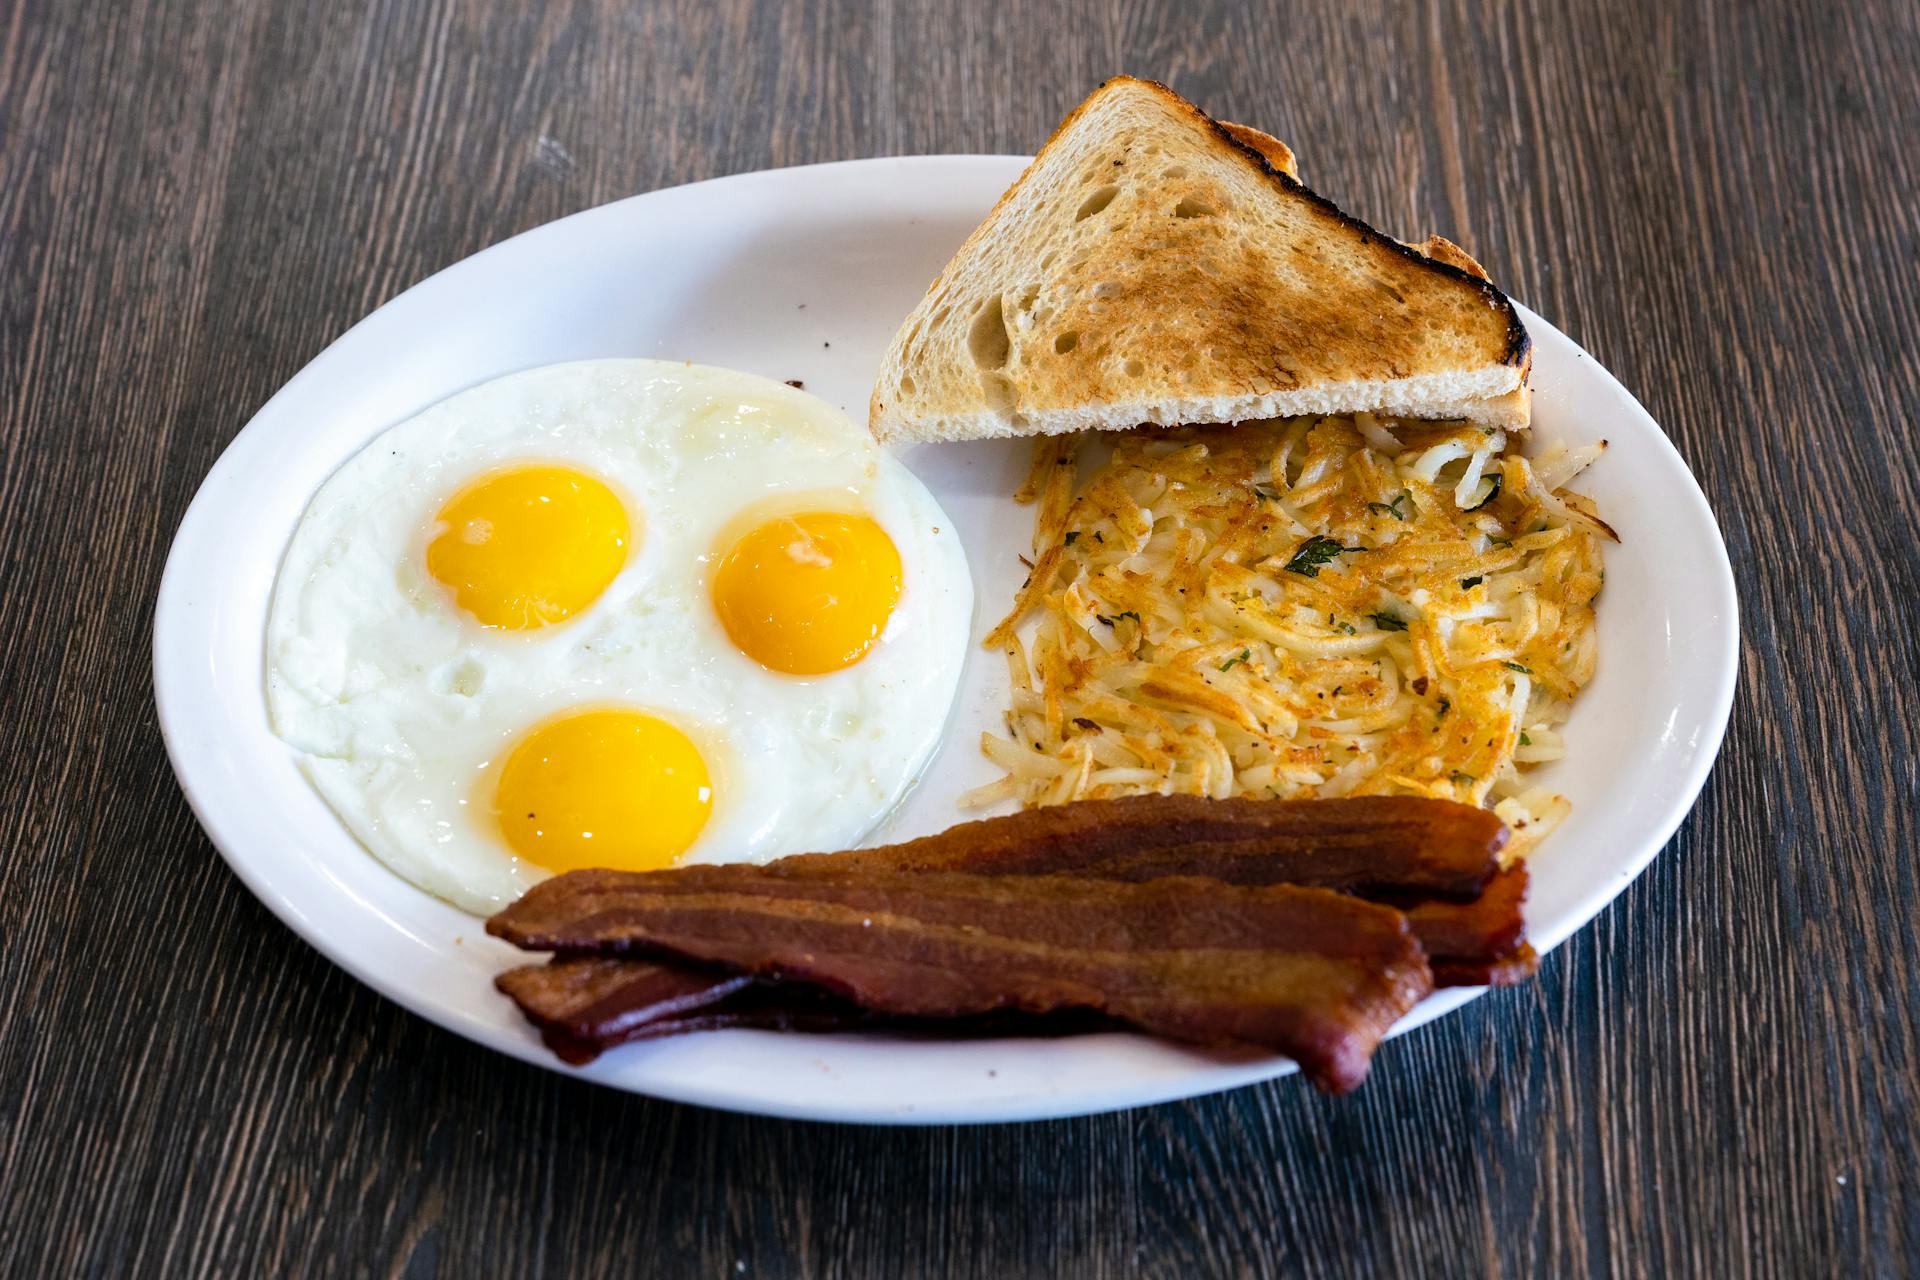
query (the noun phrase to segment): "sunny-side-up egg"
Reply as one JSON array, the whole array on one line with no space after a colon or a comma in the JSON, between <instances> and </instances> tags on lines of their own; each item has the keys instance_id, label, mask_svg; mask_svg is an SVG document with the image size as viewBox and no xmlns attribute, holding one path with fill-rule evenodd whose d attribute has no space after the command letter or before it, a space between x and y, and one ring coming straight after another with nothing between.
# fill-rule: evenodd
<instances>
[{"instance_id":1,"label":"sunny-side-up egg","mask_svg":"<svg viewBox=\"0 0 1920 1280\"><path fill-rule=\"evenodd\" d=\"M960 539L927 490L849 418L802 391L735 371L644 359L561 364L504 377L454 396L381 435L325 482L296 528L276 586L267 634L269 710L276 733L295 748L318 791L365 846L413 884L477 914L497 910L547 874L585 866L648 869L688 862L750 861L856 845L901 799L937 746L961 673L973 603Z\"/></svg>"}]
</instances>

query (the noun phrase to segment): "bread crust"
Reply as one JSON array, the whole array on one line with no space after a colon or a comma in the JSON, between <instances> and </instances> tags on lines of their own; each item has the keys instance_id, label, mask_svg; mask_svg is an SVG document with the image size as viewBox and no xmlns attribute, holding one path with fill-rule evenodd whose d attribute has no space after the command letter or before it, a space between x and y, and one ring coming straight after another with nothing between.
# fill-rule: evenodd
<instances>
[{"instance_id":1,"label":"bread crust","mask_svg":"<svg viewBox=\"0 0 1920 1280\"><path fill-rule=\"evenodd\" d=\"M1235 140L1259 153L1273 168L1298 181L1297 156L1287 144L1267 133L1251 126L1223 121L1220 126L1230 133Z\"/></svg>"}]
</instances>

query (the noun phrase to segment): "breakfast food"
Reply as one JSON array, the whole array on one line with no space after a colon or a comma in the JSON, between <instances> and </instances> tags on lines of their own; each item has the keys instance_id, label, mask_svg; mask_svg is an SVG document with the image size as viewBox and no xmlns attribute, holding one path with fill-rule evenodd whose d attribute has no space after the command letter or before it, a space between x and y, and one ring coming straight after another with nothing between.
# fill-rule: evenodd
<instances>
[{"instance_id":1,"label":"breakfast food","mask_svg":"<svg viewBox=\"0 0 1920 1280\"><path fill-rule=\"evenodd\" d=\"M896 803L936 745L959 677L971 610L971 581L952 526L921 484L853 423L806 393L746 374L676 363L616 359L554 366L505 377L460 394L379 436L318 491L291 541L275 592L267 636L269 707L275 731L295 748L320 794L367 848L413 883L477 914L494 911L550 872L581 866L644 868L723 859L765 860L802 849L853 845Z\"/></svg>"},{"instance_id":2,"label":"breakfast food","mask_svg":"<svg viewBox=\"0 0 1920 1280\"><path fill-rule=\"evenodd\" d=\"M780 874L862 871L956 871L1000 875L1079 875L1100 879L1144 881L1166 876L1201 876L1237 884L1292 884L1331 889L1388 901L1474 902L1496 875L1508 833L1494 814L1470 806L1406 797L1375 797L1328 801L1212 800L1190 795L1145 795L1007 813L960 823L935 834L904 842L842 852L796 854L779 860Z\"/></svg>"},{"instance_id":3,"label":"breakfast food","mask_svg":"<svg viewBox=\"0 0 1920 1280\"><path fill-rule=\"evenodd\" d=\"M1248 887L1283 885L1348 891L1401 909L1438 985L1505 984L1530 974L1536 961L1524 935L1525 867L1497 867L1506 833L1492 814L1466 806L1404 797L1304 802L1205 799L1155 795L1031 810L962 824L920 840L846 853L798 855L768 865L766 876L891 883L910 898L919 873L1038 878L1024 886L1040 898L1056 879L1190 885L1205 880ZM820 1030L899 1025L897 1011L882 1017L860 1000L824 1001L821 991L783 967L777 980L742 985L740 968L691 966L682 959L615 958L578 953L606 948L684 954L650 936L589 936L581 931L631 925L627 909L664 892L687 892L688 877L578 873L553 880L537 895L501 914L488 928L521 942L563 951L551 964L513 969L497 980L559 1056L577 1064L631 1040L723 1027ZM945 1033L1062 1031L1063 1005L1035 1023L940 1024ZM783 921L767 915L757 937L768 945L808 932L817 915ZM710 879L695 877L704 906L727 909ZM1074 1030L1109 1024L1080 1018L1088 1008L1074 1005ZM997 1011L1025 1007L1010 987Z\"/></svg>"},{"instance_id":4,"label":"breakfast food","mask_svg":"<svg viewBox=\"0 0 1920 1280\"><path fill-rule=\"evenodd\" d=\"M1479 897L1465 904L1431 899L1405 906L1410 928L1429 954L1436 988L1463 986L1509 986L1534 975L1540 959L1527 939L1524 909L1530 879L1525 863L1514 863L1490 878Z\"/></svg>"},{"instance_id":5,"label":"breakfast food","mask_svg":"<svg viewBox=\"0 0 1920 1280\"><path fill-rule=\"evenodd\" d=\"M560 1057L575 1064L629 1041L710 1029L922 1029L955 1036L1133 1029L1201 1045L1262 1047L1292 1055L1320 1088L1351 1090L1393 1023L1435 987L1519 982L1538 965L1525 928L1526 852L1567 808L1525 772L1560 753L1559 729L1595 664L1593 612L1608 526L1567 483L1605 447L1523 453L1530 343L1516 310L1463 250L1436 236L1416 250L1373 231L1299 185L1290 148L1253 128L1216 123L1159 84L1111 80L1070 116L903 323L875 384L868 427L877 442L1039 437L1019 500L1037 505L1029 574L987 643L1008 657L1007 735L984 734L981 748L1005 773L960 802L1022 808L902 844L830 854L791 851L854 845L780 816L780 841L711 843L734 775L710 767L709 724L744 724L758 687L735 681L704 708L671 699L644 704L657 727L573 698L492 764L496 826L516 848L546 823L552 795L620 793L600 807L668 848L619 862L583 846L488 920L488 933L551 958L496 980ZM557 554L470 565L466 535L519 480L485 472L448 498L422 563L481 628L579 628L624 581L620 548L675 510L701 513L703 653L750 654L761 680L839 680L965 633L964 612L895 633L933 556L863 502L793 506L721 527L714 503L649 492L646 522L624 521L633 484L618 468L566 469L531 486L564 485L593 528ZM918 767L953 689L950 661L931 681L945 693L888 702L861 768L896 750ZM837 744L779 792L831 795ZM808 624L816 586L869 622ZM661 802L661 788L711 792L714 812ZM885 797L845 807L869 825ZM796 586L792 564L822 573Z\"/></svg>"},{"instance_id":6,"label":"breakfast food","mask_svg":"<svg viewBox=\"0 0 1920 1280\"><path fill-rule=\"evenodd\" d=\"M903 324L881 366L870 406L870 426L880 440L958 440L1365 411L1396 416L1463 419L1499 428L1526 426L1530 342L1512 304L1445 241L1429 257L1347 216L1275 165L1292 154L1254 130L1220 125L1160 84L1119 76L1105 83L1073 112L964 245Z\"/></svg>"},{"instance_id":7,"label":"breakfast food","mask_svg":"<svg viewBox=\"0 0 1920 1280\"><path fill-rule=\"evenodd\" d=\"M1008 1009L975 1016L932 1018L880 1014L825 989L686 965L588 956L558 957L548 964L522 966L499 975L495 986L511 997L557 1057L572 1065L585 1065L617 1045L700 1032L732 1029L818 1033L853 1031L913 1032L945 1038L973 1036L1057 1036L1124 1029L1115 1021L1085 1009L1055 1010L1041 1015Z\"/></svg>"},{"instance_id":8,"label":"breakfast food","mask_svg":"<svg viewBox=\"0 0 1920 1280\"><path fill-rule=\"evenodd\" d=\"M1161 85L1122 77L1107 82L1071 114L942 273L896 335L871 400L870 427L880 440L1038 436L1031 476L1015 499L1038 503L1027 578L987 645L1007 652L1011 688L1005 735L983 734L982 748L1006 775L966 797L967 805L1039 804L1146 793L1284 797L1409 794L1492 805L1517 836L1508 856L1521 857L1567 810L1566 801L1527 779L1528 766L1560 756L1559 730L1596 663L1592 607L1603 580L1600 543L1613 535L1591 503L1565 487L1605 446L1523 455L1516 433L1530 424L1529 341L1515 309L1464 251L1436 236L1416 251L1350 218L1297 182L1290 149L1252 128L1217 123Z\"/></svg>"},{"instance_id":9,"label":"breakfast food","mask_svg":"<svg viewBox=\"0 0 1920 1280\"><path fill-rule=\"evenodd\" d=\"M1564 487L1601 449L1552 452L1532 461L1511 449L1503 433L1460 423L1395 422L1359 415L1129 433L1088 447L1069 437L1040 442L1025 497L1037 502L1032 570L1011 611L987 640L1008 653L1012 692L1005 736L986 734L982 747L1008 774L970 798L976 805L1014 798L1030 805L1165 790L1218 797L1409 794L1490 804L1515 832L1514 856L1524 852L1566 812L1565 800L1528 782L1527 768L1562 755L1560 728L1596 663L1593 605L1603 581L1600 545L1611 533L1588 501Z\"/></svg>"},{"instance_id":10,"label":"breakfast food","mask_svg":"<svg viewBox=\"0 0 1920 1280\"><path fill-rule=\"evenodd\" d=\"M1014 1008L1030 1013L1090 1009L1141 1030L1203 1044L1265 1045L1295 1057L1310 1076L1336 1091L1356 1086L1379 1039L1432 985L1424 955L1399 912L1331 891L1290 886L1246 887L1200 878L1163 878L1137 883L1068 877L997 877L955 872L821 872L791 877L753 865L686 867L665 873L578 872L544 883L488 922L489 930L524 948L611 951L640 949L823 986L881 1014L946 1018Z\"/></svg>"},{"instance_id":11,"label":"breakfast food","mask_svg":"<svg viewBox=\"0 0 1920 1280\"><path fill-rule=\"evenodd\" d=\"M585 1065L616 1045L707 1031L736 1029L813 1032L900 1028L914 1025L903 1019L890 1020L825 991L764 982L748 975L694 967L612 958L559 958L549 964L522 966L499 975L495 986L512 998L558 1058L572 1065ZM1029 1023L1027 1028L1062 1033L1068 1019L1054 1017ZM947 1019L928 1028L949 1032L975 1029Z\"/></svg>"},{"instance_id":12,"label":"breakfast food","mask_svg":"<svg viewBox=\"0 0 1920 1280\"><path fill-rule=\"evenodd\" d=\"M803 1013L809 1030L825 1031L881 1026L875 1014L852 1001L825 1002L825 992L784 981L744 981L741 973L666 960L562 955L543 965L525 965L500 973L495 984L516 1003L559 1057L575 1065L587 1063L609 1049L631 1041L726 1027L791 1030ZM1377 901L1402 909L1429 962L1434 988L1512 985L1532 975L1539 959L1526 940L1523 910L1528 878L1523 864L1493 875L1480 897L1470 902L1425 901L1408 905L1404 896L1385 895ZM1044 1020L1012 1026L998 1020L991 1028L957 1027L950 1020L935 1029L951 1034L980 1029L998 1033L1059 1031L1063 1023L1057 1012ZM1106 1025L1075 1019L1075 1027Z\"/></svg>"}]
</instances>

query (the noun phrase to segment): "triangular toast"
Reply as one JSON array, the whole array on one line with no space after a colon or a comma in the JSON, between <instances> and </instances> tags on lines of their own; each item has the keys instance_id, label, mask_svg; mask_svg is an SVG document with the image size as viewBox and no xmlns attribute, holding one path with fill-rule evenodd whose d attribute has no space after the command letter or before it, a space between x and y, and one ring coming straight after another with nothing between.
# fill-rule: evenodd
<instances>
[{"instance_id":1,"label":"triangular toast","mask_svg":"<svg viewBox=\"0 0 1920 1280\"><path fill-rule=\"evenodd\" d=\"M1060 125L1038 156L967 240L899 330L876 381L869 422L878 439L936 441L1368 410L1396 417L1465 418L1501 427L1526 425L1529 339L1512 305L1456 247L1436 239L1432 258L1357 221L1291 177L1292 152L1257 130L1218 123L1161 84L1121 76L1103 84Z\"/></svg>"}]
</instances>

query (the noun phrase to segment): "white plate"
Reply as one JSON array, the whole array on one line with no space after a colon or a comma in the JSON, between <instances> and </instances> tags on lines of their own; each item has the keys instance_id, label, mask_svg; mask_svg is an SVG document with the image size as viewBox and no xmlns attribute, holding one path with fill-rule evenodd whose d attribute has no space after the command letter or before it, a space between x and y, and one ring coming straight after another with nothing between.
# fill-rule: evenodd
<instances>
[{"instance_id":1,"label":"white plate","mask_svg":"<svg viewBox=\"0 0 1920 1280\"><path fill-rule=\"evenodd\" d=\"M326 476L373 435L447 395L499 374L561 360L629 355L682 358L796 380L861 419L873 372L894 330L950 254L1025 164L1013 157L924 157L862 161L748 174L634 197L530 231L463 261L392 300L331 345L260 410L211 471L177 532L158 600L153 664L160 721L181 787L216 846L250 889L303 938L368 985L436 1023L500 1052L563 1071L490 981L519 955L484 934L480 922L408 886L360 848L312 791L266 723L262 632L277 564L302 508ZM1614 446L1581 482L1624 540L1607 551L1599 672L1565 731L1571 755L1545 778L1573 800L1573 814L1536 854L1529 919L1541 952L1562 941L1623 889L1670 837L1702 786L1725 728L1736 672L1736 600L1724 547L1701 492L1658 426L1612 377L1559 331L1524 312L1535 341L1535 425L1541 441L1609 439ZM869 1035L805 1036L736 1031L623 1047L575 1075L665 1098L770 1115L890 1123L981 1122L1068 1116L1202 1094L1290 1072L1284 1058L1208 1055L1133 1035L947 1043ZM1032 514L1009 503L1026 448L1003 444L923 447L904 454L961 529L978 586L976 640L1013 595ZM953 797L994 773L974 747L981 727L998 725L1005 677L1000 659L975 649L943 750L886 832L897 837L941 829L958 818ZM1460 1005L1477 993L1453 990L1425 1002L1400 1025L1403 1032ZM1400 1056L1387 1047L1374 1068L1392 1074Z\"/></svg>"}]
</instances>

